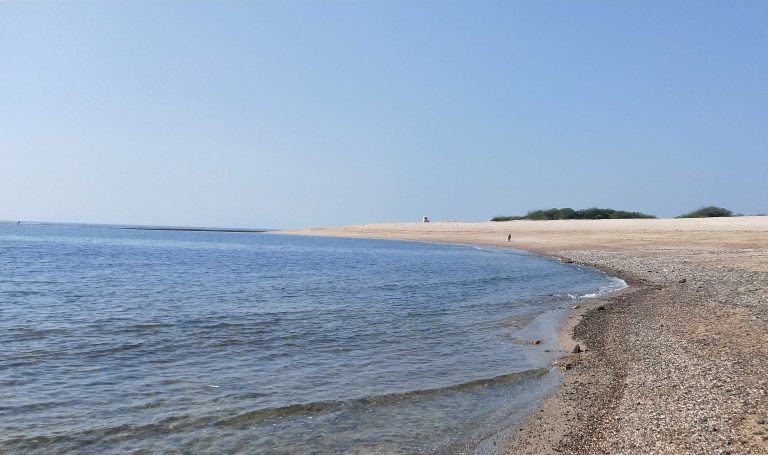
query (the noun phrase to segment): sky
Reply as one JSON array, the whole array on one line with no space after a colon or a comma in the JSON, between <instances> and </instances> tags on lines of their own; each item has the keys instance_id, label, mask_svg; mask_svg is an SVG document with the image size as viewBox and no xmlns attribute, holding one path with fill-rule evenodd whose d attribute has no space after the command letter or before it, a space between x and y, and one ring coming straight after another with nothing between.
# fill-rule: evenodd
<instances>
[{"instance_id":1,"label":"sky","mask_svg":"<svg viewBox=\"0 0 768 455\"><path fill-rule=\"evenodd\" d=\"M74 222L264 228L289 228L430 219L476 221L550 207L608 207L670 217L702 206L717 205L745 214L768 213L768 2L762 1L374 1L111 1L0 1L0 219Z\"/></svg>"}]
</instances>

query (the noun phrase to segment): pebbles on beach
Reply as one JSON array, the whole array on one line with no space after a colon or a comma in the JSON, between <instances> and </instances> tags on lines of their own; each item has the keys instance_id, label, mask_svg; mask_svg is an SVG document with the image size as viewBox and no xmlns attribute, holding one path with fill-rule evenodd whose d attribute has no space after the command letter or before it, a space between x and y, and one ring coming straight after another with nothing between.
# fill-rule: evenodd
<instances>
[{"instance_id":1,"label":"pebbles on beach","mask_svg":"<svg viewBox=\"0 0 768 455\"><path fill-rule=\"evenodd\" d=\"M609 271L622 270L620 275L631 284L631 288L606 298L585 315L574 331L575 338L586 343L591 350L566 376L559 391L541 405L547 420L524 426L507 449L507 453L642 454L768 454L768 431L764 423L768 409L768 274L753 263L755 250L734 249L678 250L648 249L643 254L611 251L577 251L557 252L579 263L596 264Z\"/></svg>"}]
</instances>

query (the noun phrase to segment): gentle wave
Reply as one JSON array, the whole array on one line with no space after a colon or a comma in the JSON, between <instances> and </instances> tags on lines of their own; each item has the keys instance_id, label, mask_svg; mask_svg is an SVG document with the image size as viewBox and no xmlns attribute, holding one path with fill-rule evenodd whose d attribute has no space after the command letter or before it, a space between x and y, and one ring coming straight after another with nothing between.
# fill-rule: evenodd
<instances>
[{"instance_id":1,"label":"gentle wave","mask_svg":"<svg viewBox=\"0 0 768 455\"><path fill-rule=\"evenodd\" d=\"M190 428L203 425L212 421L213 417L172 416L151 424L141 425L122 425L110 427L100 427L77 433L49 435L38 435L0 440L1 445L6 445L10 448L33 448L61 444L72 444L76 447L80 448L101 442L105 439L117 435L128 434L132 437L147 436L161 433L165 434L185 431Z\"/></svg>"},{"instance_id":2,"label":"gentle wave","mask_svg":"<svg viewBox=\"0 0 768 455\"><path fill-rule=\"evenodd\" d=\"M566 297L572 299L591 299L601 297L628 287L625 281L619 278L611 277L611 283L605 286L602 286L595 292L578 295L579 294L554 294L553 297Z\"/></svg>"},{"instance_id":3,"label":"gentle wave","mask_svg":"<svg viewBox=\"0 0 768 455\"><path fill-rule=\"evenodd\" d=\"M216 425L239 425L258 420L333 411L341 408L382 406L410 399L439 396L454 393L536 377L542 376L550 370L543 368L538 368L498 376L490 378L485 378L439 388L418 390L401 393L397 393L340 401L334 400L301 404L295 404L281 407L260 409L218 421Z\"/></svg>"},{"instance_id":4,"label":"gentle wave","mask_svg":"<svg viewBox=\"0 0 768 455\"><path fill-rule=\"evenodd\" d=\"M94 428L83 432L53 435L40 435L0 440L4 446L19 448L33 448L61 444L73 444L77 447L82 447L121 435L129 435L133 438L158 434L167 434L183 432L195 428L210 425L229 427L240 426L272 419L321 413L354 408L368 408L395 404L408 400L441 396L543 376L549 372L548 368L538 368L470 381L441 388L418 390L340 401L326 401L261 409L221 419L211 415L193 416L171 416L150 424L140 425L124 425Z\"/></svg>"},{"instance_id":5,"label":"gentle wave","mask_svg":"<svg viewBox=\"0 0 768 455\"><path fill-rule=\"evenodd\" d=\"M612 282L608 285L599 287L598 291L593 293L589 293L578 296L578 298L588 299L589 298L597 298L628 287L625 281L621 279L612 277L611 280Z\"/></svg>"}]
</instances>

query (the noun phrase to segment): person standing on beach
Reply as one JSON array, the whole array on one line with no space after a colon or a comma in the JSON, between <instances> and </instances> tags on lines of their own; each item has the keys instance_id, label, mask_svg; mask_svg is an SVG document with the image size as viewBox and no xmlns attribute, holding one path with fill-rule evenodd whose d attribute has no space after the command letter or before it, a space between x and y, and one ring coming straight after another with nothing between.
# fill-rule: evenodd
<instances>
[{"instance_id":1,"label":"person standing on beach","mask_svg":"<svg viewBox=\"0 0 768 455\"><path fill-rule=\"evenodd\" d=\"M511 243L511 235L509 232L507 238L509 243L510 241Z\"/></svg>"}]
</instances>

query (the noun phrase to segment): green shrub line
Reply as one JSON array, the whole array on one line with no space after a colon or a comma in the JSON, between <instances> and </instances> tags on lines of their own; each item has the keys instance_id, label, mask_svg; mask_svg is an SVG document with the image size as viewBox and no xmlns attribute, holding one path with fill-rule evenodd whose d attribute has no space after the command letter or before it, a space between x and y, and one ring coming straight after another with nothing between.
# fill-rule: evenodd
<instances>
[{"instance_id":1,"label":"green shrub line","mask_svg":"<svg viewBox=\"0 0 768 455\"><path fill-rule=\"evenodd\" d=\"M646 214L639 212L631 212L606 208L593 208L595 207L581 210L575 210L571 208L557 208L528 211L526 215L522 216L497 216L491 219L491 221L536 220L568 220L572 219L583 220L608 219L655 219L655 216ZM742 216L722 207L708 206L678 216L675 218L690 218L723 217Z\"/></svg>"},{"instance_id":2,"label":"green shrub line","mask_svg":"<svg viewBox=\"0 0 768 455\"><path fill-rule=\"evenodd\" d=\"M651 219L657 217L639 212L631 212L606 208L593 208L595 207L581 210L575 210L571 208L555 208L544 210L538 210L530 211L524 216L498 216L491 219L491 221L533 220L559 220L580 219L584 220L591 219Z\"/></svg>"},{"instance_id":3,"label":"green shrub line","mask_svg":"<svg viewBox=\"0 0 768 455\"><path fill-rule=\"evenodd\" d=\"M727 209L719 207L713 206L708 206L678 216L675 218L694 218L717 217L730 217L734 216L733 212Z\"/></svg>"}]
</instances>

